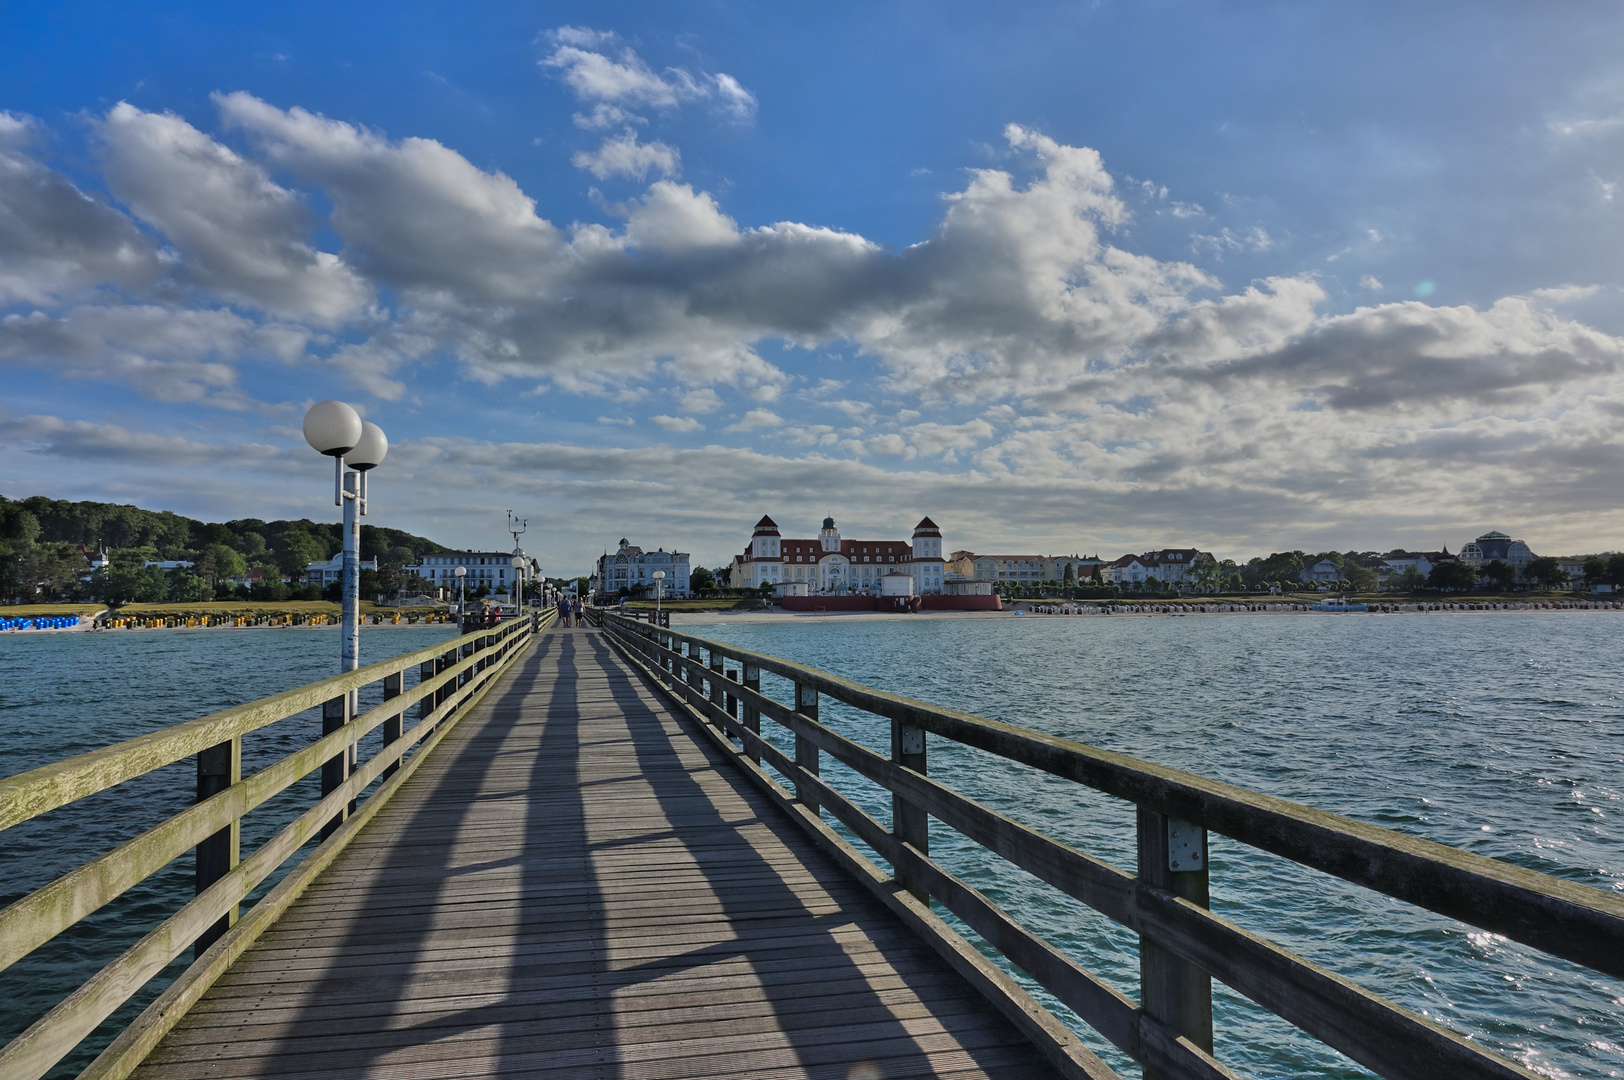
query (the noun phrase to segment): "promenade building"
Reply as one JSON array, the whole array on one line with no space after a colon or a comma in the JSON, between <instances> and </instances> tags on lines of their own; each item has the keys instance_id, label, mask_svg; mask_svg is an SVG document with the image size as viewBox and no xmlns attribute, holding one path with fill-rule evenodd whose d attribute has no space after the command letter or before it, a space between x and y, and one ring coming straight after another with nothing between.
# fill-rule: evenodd
<instances>
[{"instance_id":1,"label":"promenade building","mask_svg":"<svg viewBox=\"0 0 1624 1080\"><path fill-rule=\"evenodd\" d=\"M789 592L805 595L826 594L896 595L897 583L885 584L885 575L899 573L910 577L915 595L943 594L946 562L942 556L943 543L940 528L927 516L916 525L910 541L847 539L841 536L833 518L826 517L817 538L784 538L771 516L764 516L756 523L750 543L741 555L736 555L729 569L729 585L735 588L759 588L762 584L783 585Z\"/></svg>"},{"instance_id":2,"label":"promenade building","mask_svg":"<svg viewBox=\"0 0 1624 1080\"><path fill-rule=\"evenodd\" d=\"M963 549L951 552L947 564L947 573L955 578L1019 584L1036 584L1044 582L1063 582L1066 577L1066 568L1071 567L1073 582L1083 582L1093 577L1097 568L1106 564L1097 556L1056 556L1033 554L979 554Z\"/></svg>"},{"instance_id":3,"label":"promenade building","mask_svg":"<svg viewBox=\"0 0 1624 1080\"><path fill-rule=\"evenodd\" d=\"M1100 578L1104 583L1132 587L1142 586L1151 577L1164 584L1180 586L1193 586L1197 584L1195 569L1197 563L1203 560L1214 560L1212 554L1193 548L1156 549L1142 554L1128 554L1100 567Z\"/></svg>"},{"instance_id":4,"label":"promenade building","mask_svg":"<svg viewBox=\"0 0 1624 1080\"><path fill-rule=\"evenodd\" d=\"M655 571L664 571L663 596L674 598L689 597L690 573L690 554L661 548L654 552L647 552L622 537L615 553L605 552L598 561L590 581L590 588L601 597L632 593L642 586L651 596L655 591Z\"/></svg>"},{"instance_id":5,"label":"promenade building","mask_svg":"<svg viewBox=\"0 0 1624 1080\"><path fill-rule=\"evenodd\" d=\"M1382 562L1378 570L1379 579L1385 580L1393 576L1402 576L1408 569L1414 569L1423 578L1430 574L1432 569L1441 562L1454 561L1456 557L1452 555L1445 548L1437 551L1414 552L1401 549L1396 549L1381 556Z\"/></svg>"},{"instance_id":6,"label":"promenade building","mask_svg":"<svg viewBox=\"0 0 1624 1080\"><path fill-rule=\"evenodd\" d=\"M1501 532L1493 530L1462 546L1458 559L1478 570L1488 563L1498 559L1512 566L1519 574L1537 557L1523 541L1514 539Z\"/></svg>"},{"instance_id":7,"label":"promenade building","mask_svg":"<svg viewBox=\"0 0 1624 1080\"><path fill-rule=\"evenodd\" d=\"M510 593L516 570L512 565L513 554L508 552L470 551L449 552L425 556L419 564L402 567L406 573L418 575L428 581L434 588L447 590L448 597L460 590L454 570L460 566L467 569L465 590L472 595L483 583L491 593ZM341 556L335 556L341 565Z\"/></svg>"},{"instance_id":8,"label":"promenade building","mask_svg":"<svg viewBox=\"0 0 1624 1080\"><path fill-rule=\"evenodd\" d=\"M306 583L322 586L331 583L341 582L343 577L343 551L335 553L330 559L309 563L304 574ZM377 559L375 556L372 560L360 560L360 569L376 572L378 568Z\"/></svg>"}]
</instances>

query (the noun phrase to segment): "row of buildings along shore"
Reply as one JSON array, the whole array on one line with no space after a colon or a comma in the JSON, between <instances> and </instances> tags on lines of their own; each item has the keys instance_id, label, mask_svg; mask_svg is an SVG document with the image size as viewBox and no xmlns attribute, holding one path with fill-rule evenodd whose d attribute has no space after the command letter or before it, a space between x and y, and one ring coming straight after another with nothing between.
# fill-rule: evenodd
<instances>
[{"instance_id":1,"label":"row of buildings along shore","mask_svg":"<svg viewBox=\"0 0 1624 1080\"><path fill-rule=\"evenodd\" d=\"M850 595L881 598L931 596L984 596L1010 587L1099 583L1131 590L1168 586L1188 591L1224 588L1223 576L1240 568L1196 547L1161 548L1105 560L1098 555L984 554L965 549L947 551L941 528L929 517L921 518L908 540L844 538L832 516L825 518L817 536L786 537L772 517L764 515L754 526L748 545L716 574L716 585L740 590L771 587L777 597ZM1519 576L1537 558L1525 542L1492 530L1464 545L1458 553L1395 549L1359 564L1387 585L1425 579L1441 564L1458 561L1478 571L1499 562ZM690 590L690 554L673 550L647 551L623 538L616 550L599 558L590 586L598 596L652 592L658 579L666 597L686 597ZM1298 581L1314 588L1348 580L1352 569L1324 557L1294 573ZM1583 566L1578 559L1559 562L1576 584L1584 578Z\"/></svg>"}]
</instances>

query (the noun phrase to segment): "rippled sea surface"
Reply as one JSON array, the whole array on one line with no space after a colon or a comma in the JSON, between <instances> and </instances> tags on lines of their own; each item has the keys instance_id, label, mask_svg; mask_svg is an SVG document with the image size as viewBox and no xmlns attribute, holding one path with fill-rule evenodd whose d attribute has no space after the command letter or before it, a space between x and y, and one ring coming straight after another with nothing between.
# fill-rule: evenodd
<instances>
[{"instance_id":1,"label":"rippled sea surface","mask_svg":"<svg viewBox=\"0 0 1624 1080\"><path fill-rule=\"evenodd\" d=\"M1054 617L869 621L809 618L783 623L718 622L682 630L822 668L875 686L1197 773L1614 892L1624 889L1624 612L1514 612L1383 616ZM1624 1077L1624 987L1614 980L1214 835L1210 843L1213 910L1546 1076ZM933 777L1126 870L1135 864L1132 806L932 736L929 767ZM1091 970L1137 999L1136 937L932 822L932 853ZM1262 1077L1364 1077L1370 1074L1219 985L1215 986L1216 1056L1243 1075ZM890 746L885 723L827 702L821 715L838 729L883 752ZM888 822L888 799L865 781L826 760L824 775ZM1130 1077L1137 1071L1090 1031L1089 1044ZM763 689L787 701L786 687L766 676Z\"/></svg>"},{"instance_id":2,"label":"rippled sea surface","mask_svg":"<svg viewBox=\"0 0 1624 1080\"><path fill-rule=\"evenodd\" d=\"M10 775L317 680L339 671L337 628L289 628L0 634L0 776ZM190 758L0 833L0 908L172 815L194 801L195 765ZM11 1039L191 897L194 888L192 856L188 853L47 945L0 973L0 1045ZM320 736L319 710L312 710L244 737L243 769L245 776ZM190 962L189 950L112 1017L50 1076L74 1076ZM244 820L241 843L245 856L316 800L320 780L313 776L282 793ZM363 629L362 660L367 664L427 647L456 634L453 626ZM376 686L362 695L363 708L382 697ZM249 902L274 886L279 874L260 886Z\"/></svg>"}]
</instances>

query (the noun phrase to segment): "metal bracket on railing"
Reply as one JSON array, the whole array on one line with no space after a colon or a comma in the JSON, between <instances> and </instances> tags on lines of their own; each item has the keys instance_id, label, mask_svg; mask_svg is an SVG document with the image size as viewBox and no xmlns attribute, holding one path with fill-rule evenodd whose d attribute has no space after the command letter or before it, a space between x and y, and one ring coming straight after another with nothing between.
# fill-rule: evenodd
<instances>
[{"instance_id":1,"label":"metal bracket on railing","mask_svg":"<svg viewBox=\"0 0 1624 1080\"><path fill-rule=\"evenodd\" d=\"M1199 825L1171 817L1167 821L1168 870L1180 872L1202 870L1205 866L1205 829Z\"/></svg>"}]
</instances>

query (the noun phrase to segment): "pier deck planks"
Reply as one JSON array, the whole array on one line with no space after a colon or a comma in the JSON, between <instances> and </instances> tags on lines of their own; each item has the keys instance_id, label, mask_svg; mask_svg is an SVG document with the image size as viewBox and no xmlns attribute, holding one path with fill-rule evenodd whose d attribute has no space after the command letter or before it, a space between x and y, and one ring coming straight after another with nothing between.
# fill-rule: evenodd
<instances>
[{"instance_id":1,"label":"pier deck planks","mask_svg":"<svg viewBox=\"0 0 1624 1080\"><path fill-rule=\"evenodd\" d=\"M879 903L829 861L731 767L685 733L682 723L593 629L555 630L468 717L329 869L182 1020L135 1074L141 1080L271 1076L310 1080L492 1077L593 1078L1042 1078L1054 1075L1030 1044Z\"/></svg>"}]
</instances>

